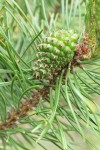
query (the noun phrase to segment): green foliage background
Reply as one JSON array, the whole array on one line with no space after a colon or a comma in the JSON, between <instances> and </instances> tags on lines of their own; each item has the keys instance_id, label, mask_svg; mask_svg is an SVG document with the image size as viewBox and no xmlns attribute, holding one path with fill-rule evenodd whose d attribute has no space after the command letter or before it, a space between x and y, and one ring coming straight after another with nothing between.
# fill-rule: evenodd
<instances>
[{"instance_id":1,"label":"green foliage background","mask_svg":"<svg viewBox=\"0 0 100 150\"><path fill-rule=\"evenodd\" d=\"M94 51L96 54L89 60L85 60L79 63L83 64L83 69L76 67L73 73L74 74L70 73L70 66L66 76L66 80L64 84L62 82L62 76L57 81L55 86L55 90L53 90L53 85L51 85L50 92L50 98L40 100L40 101L37 107L30 111L26 117L18 119L18 125L8 129L4 130L0 130L0 149L5 150L14 149L18 150L23 149L28 150L35 149L36 142L42 149L49 150L41 141L48 141L54 144L57 147L55 148L64 150L68 149L75 150L79 147L78 142L74 140L72 132L76 133L81 137L84 142L89 144L95 149L99 150L97 146L93 143L95 139L90 139L85 132L86 130L89 135L95 136L98 140L100 137L100 108L97 98L100 99L100 51L99 47L100 33L99 22L100 24L99 15L100 4L99 0L96 2L85 0L82 1L78 0L74 1L62 0L0 0L0 72L0 120L1 122L5 121L8 115L8 112L12 112L14 108L19 109L20 103L24 99L24 95L31 97L32 90L42 87L44 84L33 78L33 67L35 55L37 51L37 45L41 42L43 37L49 33L59 29L65 29L67 30L72 29L76 30L79 34L81 40L82 32L86 30L96 43L96 47ZM91 25L91 15L92 14L93 21Z\"/></svg>"}]
</instances>

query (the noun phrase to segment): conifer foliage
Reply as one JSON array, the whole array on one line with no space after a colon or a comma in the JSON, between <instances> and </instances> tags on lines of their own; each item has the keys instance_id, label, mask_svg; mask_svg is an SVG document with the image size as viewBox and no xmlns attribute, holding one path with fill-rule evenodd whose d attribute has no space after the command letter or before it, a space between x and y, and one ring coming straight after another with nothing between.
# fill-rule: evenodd
<instances>
[{"instance_id":1,"label":"conifer foliage","mask_svg":"<svg viewBox=\"0 0 100 150\"><path fill-rule=\"evenodd\" d=\"M89 150L86 146L91 146L90 150L93 148L99 150L100 146L94 140L94 138L100 141L100 69L100 25L99 27L100 19L99 15L100 5L99 0L58 0L1 0L0 3L0 150L43 150L49 150L53 148L59 150L76 150L79 148L82 150ZM52 148L47 145L51 144ZM81 140L81 144L78 142Z\"/></svg>"}]
</instances>

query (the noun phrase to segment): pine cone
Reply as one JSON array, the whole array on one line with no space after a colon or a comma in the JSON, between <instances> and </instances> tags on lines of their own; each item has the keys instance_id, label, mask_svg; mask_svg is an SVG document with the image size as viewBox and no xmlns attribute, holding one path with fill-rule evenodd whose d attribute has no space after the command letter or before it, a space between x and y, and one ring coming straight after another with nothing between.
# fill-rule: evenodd
<instances>
[{"instance_id":1,"label":"pine cone","mask_svg":"<svg viewBox=\"0 0 100 150\"><path fill-rule=\"evenodd\" d=\"M73 58L74 54L74 53L76 50L76 46L78 38L78 35L71 30L69 31L64 30L60 30L53 33L47 37L44 38L43 43L42 43L37 47L39 47L39 51L37 52L36 57L34 64L33 71L34 69L34 74L33 74L36 78L41 79L49 79L50 77L52 78L53 73L54 75L55 70L59 70L60 71L62 67L69 63Z\"/></svg>"}]
</instances>

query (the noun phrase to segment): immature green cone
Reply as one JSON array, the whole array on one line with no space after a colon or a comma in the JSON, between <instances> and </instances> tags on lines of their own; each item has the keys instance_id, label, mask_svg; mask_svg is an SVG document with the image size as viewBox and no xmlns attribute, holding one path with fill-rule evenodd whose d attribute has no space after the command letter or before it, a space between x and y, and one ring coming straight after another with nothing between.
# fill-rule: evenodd
<instances>
[{"instance_id":1,"label":"immature green cone","mask_svg":"<svg viewBox=\"0 0 100 150\"><path fill-rule=\"evenodd\" d=\"M73 59L74 53L76 50L76 46L78 38L78 35L71 30L69 31L64 30L60 30L53 33L47 37L44 38L43 43L42 43L37 47L39 47L39 51L37 53L36 58L34 64L33 71L34 69L34 76L39 79L47 79L52 78L52 75L56 72L54 71L59 70L69 62Z\"/></svg>"}]
</instances>

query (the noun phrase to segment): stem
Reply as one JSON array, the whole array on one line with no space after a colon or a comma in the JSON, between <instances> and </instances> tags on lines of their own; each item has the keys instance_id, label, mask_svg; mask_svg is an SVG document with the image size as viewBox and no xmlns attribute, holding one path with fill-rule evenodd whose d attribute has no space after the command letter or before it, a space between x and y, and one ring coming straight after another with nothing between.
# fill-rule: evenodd
<instances>
[{"instance_id":1,"label":"stem","mask_svg":"<svg viewBox=\"0 0 100 150\"><path fill-rule=\"evenodd\" d=\"M38 104L40 99L42 98L40 97L44 98L48 97L49 92L49 88L45 87L42 87L44 88L38 90L38 91L32 93L32 98L28 98L28 97L25 98L25 102L21 102L20 105L20 109L18 110L19 109L14 109L11 114L10 112L7 119L5 120L7 121L2 122L0 125L0 130L6 130L8 128L12 128L10 127L15 126L19 119L19 118L23 118L23 117L27 116L28 111L29 111Z\"/></svg>"}]
</instances>

